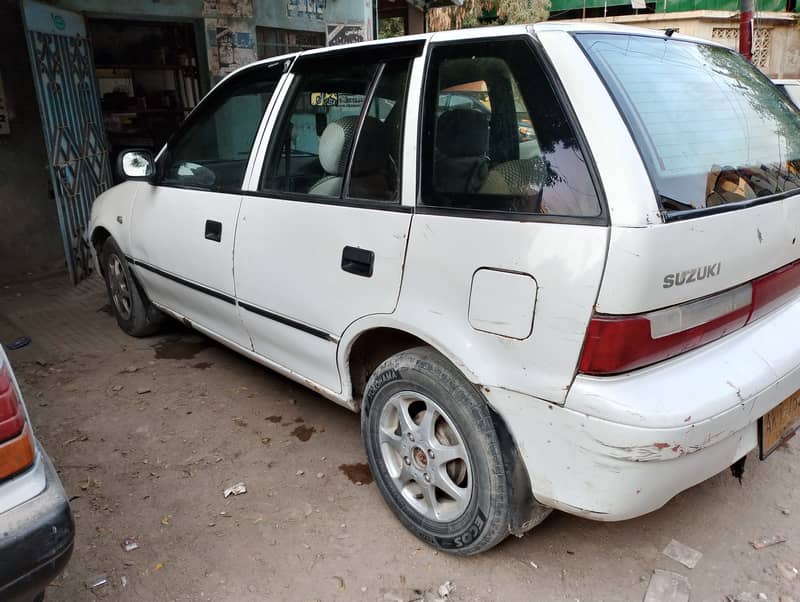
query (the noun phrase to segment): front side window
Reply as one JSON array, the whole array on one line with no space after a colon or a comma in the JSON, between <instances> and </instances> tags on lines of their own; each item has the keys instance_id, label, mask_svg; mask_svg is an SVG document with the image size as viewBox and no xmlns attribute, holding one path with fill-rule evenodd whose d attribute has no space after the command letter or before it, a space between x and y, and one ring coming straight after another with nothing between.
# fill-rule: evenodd
<instances>
[{"instance_id":1,"label":"front side window","mask_svg":"<svg viewBox=\"0 0 800 602\"><path fill-rule=\"evenodd\" d=\"M656 188L663 210L675 213L736 203L787 192L800 188L800 113L770 81L739 55L725 48L668 38L613 34L578 34L577 38L626 116Z\"/></svg>"},{"instance_id":2,"label":"front side window","mask_svg":"<svg viewBox=\"0 0 800 602\"><path fill-rule=\"evenodd\" d=\"M338 198L392 201L398 198L399 188L402 127L409 61L397 60L381 63L348 62L344 56L335 65L328 61L319 66L300 66L287 99L284 110L275 127L261 179L260 191Z\"/></svg>"},{"instance_id":3,"label":"front side window","mask_svg":"<svg viewBox=\"0 0 800 602\"><path fill-rule=\"evenodd\" d=\"M160 161L160 184L178 186L194 187L219 191L240 189L251 150L261 119L282 74L282 67L276 66L252 68L234 76L212 92L185 124L184 128L168 146Z\"/></svg>"},{"instance_id":4,"label":"front side window","mask_svg":"<svg viewBox=\"0 0 800 602\"><path fill-rule=\"evenodd\" d=\"M522 40L507 40L491 43L462 43L439 46L432 51L426 94L423 132L422 181L422 204L433 207L503 214L512 213L588 217L601 215L601 208L577 138L545 74L528 44Z\"/></svg>"}]
</instances>

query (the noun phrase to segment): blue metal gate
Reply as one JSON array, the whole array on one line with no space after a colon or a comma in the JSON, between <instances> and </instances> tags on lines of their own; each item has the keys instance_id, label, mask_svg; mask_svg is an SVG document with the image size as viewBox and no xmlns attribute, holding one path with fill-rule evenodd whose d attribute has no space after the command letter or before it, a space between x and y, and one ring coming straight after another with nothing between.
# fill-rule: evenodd
<instances>
[{"instance_id":1,"label":"blue metal gate","mask_svg":"<svg viewBox=\"0 0 800 602\"><path fill-rule=\"evenodd\" d=\"M28 45L46 144L52 185L57 206L67 265L72 281L76 283L87 276L91 270L90 251L87 229L92 201L112 184L109 166L108 152L90 43L86 35L86 27L81 15L29 0L23 0Z\"/></svg>"}]
</instances>

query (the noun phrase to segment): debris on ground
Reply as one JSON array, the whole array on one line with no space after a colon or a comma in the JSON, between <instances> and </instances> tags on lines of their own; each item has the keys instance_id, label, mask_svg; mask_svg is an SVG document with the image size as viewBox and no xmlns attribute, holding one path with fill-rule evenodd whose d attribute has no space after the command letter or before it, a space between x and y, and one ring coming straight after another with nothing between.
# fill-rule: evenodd
<instances>
[{"instance_id":1,"label":"debris on ground","mask_svg":"<svg viewBox=\"0 0 800 602\"><path fill-rule=\"evenodd\" d=\"M643 602L688 602L690 597L690 585L688 579L684 576L673 572L655 569L651 577Z\"/></svg>"},{"instance_id":2,"label":"debris on ground","mask_svg":"<svg viewBox=\"0 0 800 602\"><path fill-rule=\"evenodd\" d=\"M233 421L237 426L242 427L247 427L248 425L247 421L243 418L239 417L237 417L233 419Z\"/></svg>"},{"instance_id":3,"label":"debris on ground","mask_svg":"<svg viewBox=\"0 0 800 602\"><path fill-rule=\"evenodd\" d=\"M127 577L123 575L122 577L121 575L121 584L122 588L126 588L127 586L128 581Z\"/></svg>"},{"instance_id":4,"label":"debris on ground","mask_svg":"<svg viewBox=\"0 0 800 602\"><path fill-rule=\"evenodd\" d=\"M28 345L32 342L31 338L27 336L22 336L9 343L5 346L9 350L17 350L22 348Z\"/></svg>"},{"instance_id":5,"label":"debris on ground","mask_svg":"<svg viewBox=\"0 0 800 602\"><path fill-rule=\"evenodd\" d=\"M778 572L785 580L789 581L793 581L797 577L799 572L797 568L788 564L783 562L779 562L776 566Z\"/></svg>"},{"instance_id":6,"label":"debris on ground","mask_svg":"<svg viewBox=\"0 0 800 602\"><path fill-rule=\"evenodd\" d=\"M169 526L170 525L170 521L171 515L164 515L161 519L161 525L165 526Z\"/></svg>"},{"instance_id":7,"label":"debris on ground","mask_svg":"<svg viewBox=\"0 0 800 602\"><path fill-rule=\"evenodd\" d=\"M741 592L735 595L730 595L726 596L726 602L756 602L759 600L759 596L748 592Z\"/></svg>"},{"instance_id":8,"label":"debris on ground","mask_svg":"<svg viewBox=\"0 0 800 602\"><path fill-rule=\"evenodd\" d=\"M673 539L669 543L665 548L662 553L666 556L685 566L690 569L694 569L702 556L702 553Z\"/></svg>"},{"instance_id":9,"label":"debris on ground","mask_svg":"<svg viewBox=\"0 0 800 602\"><path fill-rule=\"evenodd\" d=\"M121 391L124 387L124 386L120 384L116 384L111 387L111 389L113 392L117 392Z\"/></svg>"},{"instance_id":10,"label":"debris on ground","mask_svg":"<svg viewBox=\"0 0 800 602\"><path fill-rule=\"evenodd\" d=\"M342 592L346 590L345 582L343 578L339 576L335 575L332 577L338 581L338 585L339 591L343 591Z\"/></svg>"},{"instance_id":11,"label":"debris on ground","mask_svg":"<svg viewBox=\"0 0 800 602\"><path fill-rule=\"evenodd\" d=\"M437 592L439 599L436 602L448 600L450 595L455 589L455 585L450 581L447 581L438 587Z\"/></svg>"},{"instance_id":12,"label":"debris on ground","mask_svg":"<svg viewBox=\"0 0 800 602\"><path fill-rule=\"evenodd\" d=\"M296 476L300 476L304 475L304 470L301 469L296 472Z\"/></svg>"},{"instance_id":13,"label":"debris on ground","mask_svg":"<svg viewBox=\"0 0 800 602\"><path fill-rule=\"evenodd\" d=\"M164 568L164 564L161 562L159 562L154 565L154 571L159 571Z\"/></svg>"},{"instance_id":14,"label":"debris on ground","mask_svg":"<svg viewBox=\"0 0 800 602\"><path fill-rule=\"evenodd\" d=\"M133 537L126 537L120 544L124 551L129 552L138 549L140 545L137 540Z\"/></svg>"},{"instance_id":15,"label":"debris on ground","mask_svg":"<svg viewBox=\"0 0 800 602\"><path fill-rule=\"evenodd\" d=\"M234 496L246 493L247 489L245 483L240 482L224 490L223 494L224 498L234 495Z\"/></svg>"},{"instance_id":16,"label":"debris on ground","mask_svg":"<svg viewBox=\"0 0 800 602\"><path fill-rule=\"evenodd\" d=\"M322 479L320 478L324 478L324 473L320 472L316 474L316 477Z\"/></svg>"},{"instance_id":17,"label":"debris on ground","mask_svg":"<svg viewBox=\"0 0 800 602\"><path fill-rule=\"evenodd\" d=\"M152 390L148 387L139 387L136 392L140 395L150 393L151 391Z\"/></svg>"},{"instance_id":18,"label":"debris on ground","mask_svg":"<svg viewBox=\"0 0 800 602\"><path fill-rule=\"evenodd\" d=\"M451 581L447 581L435 589L412 589L408 588L399 590L389 591L383 591L382 598L378 599L384 602L449 602L451 594L456 590L455 586ZM405 580L401 577L401 584L405 585Z\"/></svg>"},{"instance_id":19,"label":"debris on ground","mask_svg":"<svg viewBox=\"0 0 800 602\"><path fill-rule=\"evenodd\" d=\"M136 366L132 365L127 367L122 371L125 373L134 373L138 371L140 369Z\"/></svg>"},{"instance_id":20,"label":"debris on ground","mask_svg":"<svg viewBox=\"0 0 800 602\"><path fill-rule=\"evenodd\" d=\"M757 539L750 542L753 548L759 550L765 548L770 547L777 544L786 542L786 538L780 535L776 535L768 537L762 537Z\"/></svg>"},{"instance_id":21,"label":"debris on ground","mask_svg":"<svg viewBox=\"0 0 800 602\"><path fill-rule=\"evenodd\" d=\"M108 583L108 578L106 574L100 574L89 579L84 583L88 589L93 589Z\"/></svg>"},{"instance_id":22,"label":"debris on ground","mask_svg":"<svg viewBox=\"0 0 800 602\"><path fill-rule=\"evenodd\" d=\"M79 435L69 439L64 442L64 446L66 446L79 441L83 442L88 440L88 435L86 434L81 434Z\"/></svg>"}]
</instances>

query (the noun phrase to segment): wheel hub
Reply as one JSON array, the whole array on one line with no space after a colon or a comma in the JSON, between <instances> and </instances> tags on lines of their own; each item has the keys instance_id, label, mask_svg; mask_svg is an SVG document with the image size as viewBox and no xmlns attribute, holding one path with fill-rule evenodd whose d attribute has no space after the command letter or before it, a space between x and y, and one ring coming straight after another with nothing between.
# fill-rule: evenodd
<instances>
[{"instance_id":1,"label":"wheel hub","mask_svg":"<svg viewBox=\"0 0 800 602\"><path fill-rule=\"evenodd\" d=\"M421 448L415 447L412 452L414 460L416 467L423 470L427 468L428 462L426 454Z\"/></svg>"},{"instance_id":2,"label":"wheel hub","mask_svg":"<svg viewBox=\"0 0 800 602\"><path fill-rule=\"evenodd\" d=\"M381 456L390 480L409 505L428 520L439 522L450 522L463 515L469 506L474 490L470 458L464 440L453 421L435 401L417 392L406 391L394 394L383 407L380 414L379 433Z\"/></svg>"}]
</instances>

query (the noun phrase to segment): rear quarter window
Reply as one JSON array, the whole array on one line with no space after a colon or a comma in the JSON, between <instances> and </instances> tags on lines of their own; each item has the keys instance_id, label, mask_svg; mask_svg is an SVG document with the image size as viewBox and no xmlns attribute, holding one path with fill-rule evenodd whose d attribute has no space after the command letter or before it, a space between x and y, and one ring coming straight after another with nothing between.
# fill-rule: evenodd
<instances>
[{"instance_id":1,"label":"rear quarter window","mask_svg":"<svg viewBox=\"0 0 800 602\"><path fill-rule=\"evenodd\" d=\"M682 213L761 199L767 200L800 189L800 113L768 79L739 55L725 48L675 39L622 34L576 34L577 39L624 114L651 176L663 210L668 214Z\"/></svg>"}]
</instances>

